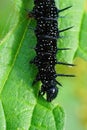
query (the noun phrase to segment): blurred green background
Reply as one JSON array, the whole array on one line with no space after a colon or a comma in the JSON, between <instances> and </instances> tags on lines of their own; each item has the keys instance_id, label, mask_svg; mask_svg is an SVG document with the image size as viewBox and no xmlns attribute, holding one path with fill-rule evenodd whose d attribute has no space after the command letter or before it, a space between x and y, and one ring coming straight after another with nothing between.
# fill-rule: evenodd
<instances>
[{"instance_id":1,"label":"blurred green background","mask_svg":"<svg viewBox=\"0 0 87 130\"><path fill-rule=\"evenodd\" d=\"M76 74L76 78L74 79L70 78L72 79L63 78L65 79L60 79L63 83L64 87L60 89L59 97L59 104L61 104L62 105L64 109L66 114L65 125L65 130L87 130L87 0L85 0L84 7L84 11L82 19L81 28L79 36L79 50L80 51L76 52L76 59L75 57L74 62L77 66L73 68L69 68L65 67L64 70L64 72L70 73L74 73ZM78 2L79 4L79 1ZM79 58L80 57L82 58Z\"/></svg>"},{"instance_id":2,"label":"blurred green background","mask_svg":"<svg viewBox=\"0 0 87 130\"><path fill-rule=\"evenodd\" d=\"M67 72L75 73L76 74L76 78L75 79L71 79L63 78L65 79L60 79L63 84L63 88L60 89L59 98L58 96L59 100L59 104L64 108L66 116L65 119L65 130L87 130L87 62L80 58L76 58L74 62L77 66L71 71L71 67L70 69L68 68L66 68L63 70L67 69Z\"/></svg>"}]
</instances>

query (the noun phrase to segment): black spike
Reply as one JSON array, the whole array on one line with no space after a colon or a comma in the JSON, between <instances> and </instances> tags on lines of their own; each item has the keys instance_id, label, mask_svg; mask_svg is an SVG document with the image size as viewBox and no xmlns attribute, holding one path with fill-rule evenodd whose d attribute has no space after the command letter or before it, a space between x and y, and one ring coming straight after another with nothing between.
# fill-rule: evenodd
<instances>
[{"instance_id":1,"label":"black spike","mask_svg":"<svg viewBox=\"0 0 87 130\"><path fill-rule=\"evenodd\" d=\"M56 82L57 84L62 87L62 84L57 81Z\"/></svg>"},{"instance_id":2,"label":"black spike","mask_svg":"<svg viewBox=\"0 0 87 130\"><path fill-rule=\"evenodd\" d=\"M75 64L71 64L62 62L57 62L57 64L62 65L74 66L75 66Z\"/></svg>"},{"instance_id":3,"label":"black spike","mask_svg":"<svg viewBox=\"0 0 87 130\"><path fill-rule=\"evenodd\" d=\"M72 7L73 6L69 6L60 10L58 10L59 13L68 9Z\"/></svg>"},{"instance_id":4,"label":"black spike","mask_svg":"<svg viewBox=\"0 0 87 130\"><path fill-rule=\"evenodd\" d=\"M67 50L71 50L71 48L58 48L57 51Z\"/></svg>"},{"instance_id":5,"label":"black spike","mask_svg":"<svg viewBox=\"0 0 87 130\"><path fill-rule=\"evenodd\" d=\"M77 77L75 75L63 74L56 74L55 77L59 76L64 77Z\"/></svg>"},{"instance_id":6,"label":"black spike","mask_svg":"<svg viewBox=\"0 0 87 130\"><path fill-rule=\"evenodd\" d=\"M66 31L74 27L72 26L67 28L66 28L62 30L59 30L59 33Z\"/></svg>"}]
</instances>

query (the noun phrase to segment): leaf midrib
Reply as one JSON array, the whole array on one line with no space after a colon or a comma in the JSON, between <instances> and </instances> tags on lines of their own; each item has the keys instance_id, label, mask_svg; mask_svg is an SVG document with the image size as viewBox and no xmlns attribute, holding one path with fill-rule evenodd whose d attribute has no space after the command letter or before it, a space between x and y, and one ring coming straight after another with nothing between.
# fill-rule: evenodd
<instances>
[{"instance_id":1,"label":"leaf midrib","mask_svg":"<svg viewBox=\"0 0 87 130\"><path fill-rule=\"evenodd\" d=\"M21 48L23 39L24 39L27 29L27 25L28 25L30 21L26 24L26 27L21 39L20 44L19 42L19 46L15 54L12 65L7 75L6 80L5 80L1 89L1 93L3 89L6 84L11 72L12 71L15 64L16 60ZM11 35L11 33L17 28L18 24L15 28L15 29L13 29L7 37L10 35ZM5 39L6 41L6 38Z\"/></svg>"}]
</instances>

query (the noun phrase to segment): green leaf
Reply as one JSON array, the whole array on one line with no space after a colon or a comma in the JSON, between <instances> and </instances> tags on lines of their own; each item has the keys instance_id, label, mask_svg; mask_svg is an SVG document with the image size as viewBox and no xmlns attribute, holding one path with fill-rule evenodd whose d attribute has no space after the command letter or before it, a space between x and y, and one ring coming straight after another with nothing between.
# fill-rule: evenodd
<instances>
[{"instance_id":1,"label":"green leaf","mask_svg":"<svg viewBox=\"0 0 87 130\"><path fill-rule=\"evenodd\" d=\"M80 1L73 0L69 0L63 1L65 0L60 0L59 5L60 9L64 8L71 5L73 7L71 8L70 9L65 11L60 14L62 16L64 16L64 18L60 18L59 21L60 21L59 25L59 29L63 29L68 27L73 26L73 28L69 30L64 32L65 33L61 33L61 36L65 36L63 38L58 40L58 46L62 48L64 47L65 48L70 48L70 50L68 51L63 51L58 54L58 58L60 61L64 61L70 63L72 63L75 56L75 54L78 48L79 39L79 35L81 26L81 21L83 16L84 6L84 0L78 0ZM58 3L58 0L55 1Z\"/></svg>"},{"instance_id":2,"label":"green leaf","mask_svg":"<svg viewBox=\"0 0 87 130\"><path fill-rule=\"evenodd\" d=\"M0 97L1 101L0 106L0 130L6 129L7 130L59 130L63 130L64 122L64 114L63 109L59 106L57 102L49 103L42 97L38 97L39 85L38 83L35 87L32 87L32 83L36 76L37 70L37 68L33 65L29 65L29 61L35 56L35 51L31 48L35 47L36 42L36 38L33 31L29 29L28 30L28 26L35 26L35 21L32 19L28 19L26 13L25 9L30 8L28 9L32 9L33 5L32 1L24 0L15 0L17 1L10 0L4 1L6 0L1 0L0 3L1 9L2 7L2 12L0 12L0 19L1 17L0 26L0 78Z\"/></svg>"},{"instance_id":3,"label":"green leaf","mask_svg":"<svg viewBox=\"0 0 87 130\"><path fill-rule=\"evenodd\" d=\"M1 113L1 122L0 129L13 130L63 130L64 122L64 113L62 109L58 104L58 98L54 99L56 100L51 103L48 103L44 98L40 97L38 97L39 85L37 83L35 87L32 87L32 83L36 76L37 72L37 68L33 65L29 64L29 61L34 58L35 54L34 48L36 44L36 38L33 30L27 28L30 27L35 28L35 24L36 24L34 20L29 18L28 20L25 9L29 9L31 10L33 6L33 1L31 0L6 0L0 0L0 54L0 85ZM58 54L58 58L62 61L72 62L76 51L78 47L78 38L80 27L83 9L79 5L83 5L83 0L79 0L79 4L78 3L77 1L73 0L60 1L56 0L56 5L60 5L60 9L70 5L73 5L72 9L66 11L60 14L67 16L63 19L59 20L59 25L60 29L61 29L74 25L76 26L73 29L68 31L62 34L60 34L65 36L65 38L61 40L62 39L59 40L58 45L60 47L68 47L72 48L72 50L59 53ZM2 126L6 126L6 128L4 127Z\"/></svg>"},{"instance_id":4,"label":"green leaf","mask_svg":"<svg viewBox=\"0 0 87 130\"><path fill-rule=\"evenodd\" d=\"M86 41L87 37L87 27L86 29L87 23L87 6L84 10L82 19L81 23L81 27L79 37L79 44L78 42L79 46L77 50L76 55L77 56L78 56L86 60L87 60L87 45ZM87 4L87 0L85 4L86 6Z\"/></svg>"},{"instance_id":5,"label":"green leaf","mask_svg":"<svg viewBox=\"0 0 87 130\"><path fill-rule=\"evenodd\" d=\"M6 122L4 112L1 100L0 102L0 129L2 130L6 130Z\"/></svg>"}]
</instances>

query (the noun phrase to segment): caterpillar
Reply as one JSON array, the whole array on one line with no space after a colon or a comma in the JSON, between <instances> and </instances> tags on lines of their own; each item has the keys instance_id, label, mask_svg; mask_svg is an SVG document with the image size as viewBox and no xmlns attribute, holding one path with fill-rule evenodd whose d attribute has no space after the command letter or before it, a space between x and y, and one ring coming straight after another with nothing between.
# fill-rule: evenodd
<instances>
[{"instance_id":1,"label":"caterpillar","mask_svg":"<svg viewBox=\"0 0 87 130\"><path fill-rule=\"evenodd\" d=\"M30 63L32 63L36 65L38 69L38 73L35 80L34 80L33 84L40 80L42 84L41 88L39 92L39 96L40 95L44 96L42 95L46 94L46 99L49 103L50 102L54 99L55 99L58 93L59 88L56 86L62 86L62 84L57 81L56 78L58 76L74 77L76 75L60 74L56 74L55 67L56 64L65 65L74 66L74 64L70 64L57 61L56 55L59 51L64 50L69 50L69 48L58 48L57 45L57 41L60 37L60 33L61 33L68 30L72 28L73 27L64 28L66 29L59 30L58 23L59 13L60 13L72 7L73 6L69 6L60 10L56 7L55 0L34 0L34 5L33 10L28 13L29 17L33 17L36 21L37 24L36 25L35 34L37 39L37 43L35 48L36 56Z\"/></svg>"}]
</instances>

